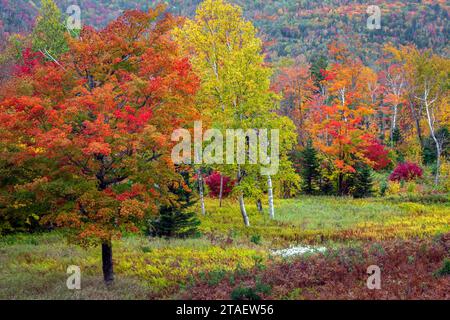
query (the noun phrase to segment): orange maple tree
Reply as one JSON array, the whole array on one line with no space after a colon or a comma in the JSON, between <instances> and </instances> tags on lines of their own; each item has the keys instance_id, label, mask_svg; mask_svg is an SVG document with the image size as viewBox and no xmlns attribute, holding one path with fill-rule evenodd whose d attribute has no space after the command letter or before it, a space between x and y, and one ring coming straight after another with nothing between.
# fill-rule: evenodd
<instances>
[{"instance_id":1,"label":"orange maple tree","mask_svg":"<svg viewBox=\"0 0 450 320\"><path fill-rule=\"evenodd\" d=\"M148 12L128 11L99 32L87 26L82 30L80 36L69 40L69 52L55 62L43 62L32 67L22 79L22 85L15 85L15 92L9 90L7 96L0 100L0 132L2 143L8 144L10 161L17 164L31 158L44 157L55 163L54 170L30 183L28 187L47 191L36 194L48 197L50 188L43 188L63 176L65 186L75 186L68 190L53 190L56 195L51 201L52 213L47 218L58 225L69 229L73 239L84 245L101 244L105 282L113 282L112 239L119 237L123 231L137 231L137 227L146 215L157 211L157 205L166 199L168 186L178 179L170 158L171 143L170 136L173 130L198 117L194 107L193 98L199 85L198 79L192 70L188 59L172 40L170 32L179 21L169 15L162 16L162 6Z\"/></svg>"},{"instance_id":2,"label":"orange maple tree","mask_svg":"<svg viewBox=\"0 0 450 320\"><path fill-rule=\"evenodd\" d=\"M328 157L334 167L337 180L339 193L345 193L345 178L357 172L356 165L368 165L374 167L380 166L368 156L367 150L374 145L375 138L373 124L368 119L372 117L375 112L375 106L366 98L371 96L371 88L376 77L370 69L364 66L360 60L351 56L343 45L332 44L329 49L334 61L329 70L324 71L326 84L330 98L324 101L323 97L317 96L309 105L311 114L310 119L304 128L310 132L316 147Z\"/></svg>"}]
</instances>

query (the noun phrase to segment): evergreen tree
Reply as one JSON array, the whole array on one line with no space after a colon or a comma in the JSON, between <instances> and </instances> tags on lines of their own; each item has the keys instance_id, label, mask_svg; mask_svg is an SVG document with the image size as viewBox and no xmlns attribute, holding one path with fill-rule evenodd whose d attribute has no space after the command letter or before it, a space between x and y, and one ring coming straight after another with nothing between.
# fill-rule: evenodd
<instances>
[{"instance_id":1,"label":"evergreen tree","mask_svg":"<svg viewBox=\"0 0 450 320\"><path fill-rule=\"evenodd\" d=\"M193 192L189 185L189 172L183 172L182 174L186 188L183 185L175 184L169 188L170 192L175 196L169 200L170 203L160 207L159 217L150 222L150 235L159 237L174 238L181 238L198 235L198 227L200 224L195 212L189 210L196 202L193 196Z\"/></svg>"},{"instance_id":2,"label":"evergreen tree","mask_svg":"<svg viewBox=\"0 0 450 320\"><path fill-rule=\"evenodd\" d=\"M315 57L310 61L311 63L311 74L314 80L316 87L320 87L320 82L324 80L324 75L322 74L322 70L326 70L328 66L328 61L326 57L322 55L321 56Z\"/></svg>"},{"instance_id":3,"label":"evergreen tree","mask_svg":"<svg viewBox=\"0 0 450 320\"><path fill-rule=\"evenodd\" d=\"M402 141L402 137L400 129L397 127L395 128L394 128L393 132L393 136L392 140L394 145L395 146Z\"/></svg>"},{"instance_id":4,"label":"evergreen tree","mask_svg":"<svg viewBox=\"0 0 450 320\"><path fill-rule=\"evenodd\" d=\"M320 166L318 157L317 152L314 148L311 140L309 140L306 147L301 153L301 175L303 179L303 183L302 188L303 192L307 194L313 194L317 190L318 182L320 178L319 166Z\"/></svg>"},{"instance_id":5,"label":"evergreen tree","mask_svg":"<svg viewBox=\"0 0 450 320\"><path fill-rule=\"evenodd\" d=\"M358 168L356 173L352 181L353 185L351 188L352 194L354 198L364 198L372 196L373 181L372 178L371 169L368 165L364 164Z\"/></svg>"}]
</instances>

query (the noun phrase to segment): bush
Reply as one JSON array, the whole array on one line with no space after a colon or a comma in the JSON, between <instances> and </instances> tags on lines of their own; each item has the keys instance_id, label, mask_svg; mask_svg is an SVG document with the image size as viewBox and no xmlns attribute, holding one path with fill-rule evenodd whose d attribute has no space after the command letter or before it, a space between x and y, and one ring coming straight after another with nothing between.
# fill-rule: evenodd
<instances>
[{"instance_id":1,"label":"bush","mask_svg":"<svg viewBox=\"0 0 450 320\"><path fill-rule=\"evenodd\" d=\"M257 234L253 235L252 234L250 241L255 244L257 245L261 244L261 235Z\"/></svg>"},{"instance_id":2,"label":"bush","mask_svg":"<svg viewBox=\"0 0 450 320\"><path fill-rule=\"evenodd\" d=\"M411 181L422 177L423 175L423 169L418 165L413 163L407 162L398 165L392 173L389 178L392 181L398 181L396 182L405 181Z\"/></svg>"},{"instance_id":3,"label":"bush","mask_svg":"<svg viewBox=\"0 0 450 320\"><path fill-rule=\"evenodd\" d=\"M271 290L270 286L259 281L257 281L257 283L255 287L241 287L241 286L234 289L231 293L231 299L234 300L261 300L261 294L265 294L266 295L270 294Z\"/></svg>"},{"instance_id":4,"label":"bush","mask_svg":"<svg viewBox=\"0 0 450 320\"><path fill-rule=\"evenodd\" d=\"M206 183L210 191L209 195L212 197L219 197L220 195L221 174L217 172L215 172L209 176L205 179L205 183ZM229 177L225 176L223 176L223 184L222 197L224 198L230 195L233 189L234 183Z\"/></svg>"},{"instance_id":5,"label":"bush","mask_svg":"<svg viewBox=\"0 0 450 320\"><path fill-rule=\"evenodd\" d=\"M400 182L396 181L390 181L387 186L385 193L386 196L393 196L397 195L401 193L401 187Z\"/></svg>"},{"instance_id":6,"label":"bush","mask_svg":"<svg viewBox=\"0 0 450 320\"><path fill-rule=\"evenodd\" d=\"M443 266L438 270L435 273L436 276L441 277L446 276L450 276L450 259L446 258L443 263Z\"/></svg>"}]
</instances>

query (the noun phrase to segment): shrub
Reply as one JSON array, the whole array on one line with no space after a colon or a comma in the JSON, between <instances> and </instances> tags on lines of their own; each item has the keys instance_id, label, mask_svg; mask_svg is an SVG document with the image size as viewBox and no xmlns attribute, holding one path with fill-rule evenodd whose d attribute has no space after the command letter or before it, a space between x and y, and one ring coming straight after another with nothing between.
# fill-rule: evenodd
<instances>
[{"instance_id":1,"label":"shrub","mask_svg":"<svg viewBox=\"0 0 450 320\"><path fill-rule=\"evenodd\" d=\"M391 196L400 194L401 190L401 187L400 182L396 181L390 181L387 186L387 188L385 194L387 196Z\"/></svg>"},{"instance_id":2,"label":"shrub","mask_svg":"<svg viewBox=\"0 0 450 320\"><path fill-rule=\"evenodd\" d=\"M236 287L231 293L231 299L234 300L261 300L261 298L254 288L250 287Z\"/></svg>"},{"instance_id":3,"label":"shrub","mask_svg":"<svg viewBox=\"0 0 450 320\"><path fill-rule=\"evenodd\" d=\"M257 245L261 244L261 235L257 234L253 235L252 234L250 241L255 244Z\"/></svg>"},{"instance_id":4,"label":"shrub","mask_svg":"<svg viewBox=\"0 0 450 320\"><path fill-rule=\"evenodd\" d=\"M448 258L446 258L443 263L443 265L440 269L435 272L435 275L439 277L448 276L450 276L450 259Z\"/></svg>"},{"instance_id":5,"label":"shrub","mask_svg":"<svg viewBox=\"0 0 450 320\"><path fill-rule=\"evenodd\" d=\"M270 286L261 282L262 281L257 281L256 286L254 287L242 287L240 286L234 289L231 293L231 299L234 300L261 300L261 294L265 294L266 295L270 294L271 290Z\"/></svg>"},{"instance_id":6,"label":"shrub","mask_svg":"<svg viewBox=\"0 0 450 320\"><path fill-rule=\"evenodd\" d=\"M417 179L422 177L423 175L423 169L418 165L413 163L407 162L398 165L392 173L389 178L392 181L409 181Z\"/></svg>"},{"instance_id":7,"label":"shrub","mask_svg":"<svg viewBox=\"0 0 450 320\"><path fill-rule=\"evenodd\" d=\"M212 197L219 197L220 195L221 174L217 172L215 172L209 176L205 179L205 183L206 183L210 191L209 195ZM223 176L223 184L222 197L224 198L230 195L233 189L234 183L229 177L225 176Z\"/></svg>"}]
</instances>

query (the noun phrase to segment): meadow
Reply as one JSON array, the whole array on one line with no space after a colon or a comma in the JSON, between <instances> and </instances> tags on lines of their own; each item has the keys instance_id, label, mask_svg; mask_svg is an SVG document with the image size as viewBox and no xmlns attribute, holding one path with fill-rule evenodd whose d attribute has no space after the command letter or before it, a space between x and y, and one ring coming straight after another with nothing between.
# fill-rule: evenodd
<instances>
[{"instance_id":1,"label":"meadow","mask_svg":"<svg viewBox=\"0 0 450 320\"><path fill-rule=\"evenodd\" d=\"M188 239L149 238L143 235L127 235L113 243L116 280L109 288L103 283L101 267L101 251L98 247L86 249L68 244L61 230L44 233L11 235L0 238L0 299L196 299L265 298L288 299L341 298L448 298L449 278L445 269L450 250L450 204L445 197L429 199L377 198L359 199L328 197L301 197L296 199L276 201L276 220L269 220L267 212L261 213L249 204L249 214L252 224L248 229L243 226L237 202L227 199L220 208L217 200L207 199L207 215L201 218L200 237ZM377 263L383 265L387 274L386 289L374 292L365 287L365 267ZM325 247L326 252L287 257L276 255L275 251L293 246ZM80 265L82 273L82 290L69 291L66 286L68 265Z\"/></svg>"}]
</instances>

